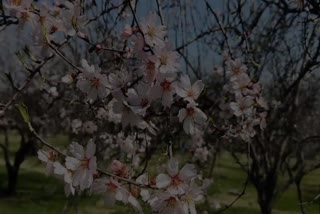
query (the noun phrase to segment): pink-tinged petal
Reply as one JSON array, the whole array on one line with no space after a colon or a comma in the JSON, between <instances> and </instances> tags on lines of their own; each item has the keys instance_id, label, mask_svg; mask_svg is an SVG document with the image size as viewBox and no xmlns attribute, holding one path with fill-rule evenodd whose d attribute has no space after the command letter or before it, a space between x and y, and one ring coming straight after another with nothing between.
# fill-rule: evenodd
<instances>
[{"instance_id":1,"label":"pink-tinged petal","mask_svg":"<svg viewBox=\"0 0 320 214\"><path fill-rule=\"evenodd\" d=\"M98 88L97 91L99 98L102 99L106 97L110 93L109 89L108 89L103 86L102 86Z\"/></svg>"},{"instance_id":2,"label":"pink-tinged petal","mask_svg":"<svg viewBox=\"0 0 320 214\"><path fill-rule=\"evenodd\" d=\"M179 84L176 88L176 91L177 95L183 98L187 97L188 95L188 91L180 86Z\"/></svg>"},{"instance_id":3,"label":"pink-tinged petal","mask_svg":"<svg viewBox=\"0 0 320 214\"><path fill-rule=\"evenodd\" d=\"M87 188L91 185L92 181L92 177L89 173L88 170L82 170L82 177L80 179L80 189L81 191Z\"/></svg>"},{"instance_id":4,"label":"pink-tinged petal","mask_svg":"<svg viewBox=\"0 0 320 214\"><path fill-rule=\"evenodd\" d=\"M80 185L81 182L83 178L84 174L83 175L83 170L79 170L75 171L73 178L73 182L72 183L75 187Z\"/></svg>"},{"instance_id":5,"label":"pink-tinged petal","mask_svg":"<svg viewBox=\"0 0 320 214\"><path fill-rule=\"evenodd\" d=\"M137 199L130 194L128 198L128 202L137 210L141 213L142 211L142 209Z\"/></svg>"},{"instance_id":6,"label":"pink-tinged petal","mask_svg":"<svg viewBox=\"0 0 320 214\"><path fill-rule=\"evenodd\" d=\"M170 194L175 195L185 194L183 193L185 192L184 189L186 185L186 184L181 183L181 184L176 185L172 185L167 188L167 190Z\"/></svg>"},{"instance_id":7,"label":"pink-tinged petal","mask_svg":"<svg viewBox=\"0 0 320 214\"><path fill-rule=\"evenodd\" d=\"M189 181L197 176L196 169L194 165L192 164L187 164L180 170L179 175L179 177L184 181L190 182Z\"/></svg>"},{"instance_id":8,"label":"pink-tinged petal","mask_svg":"<svg viewBox=\"0 0 320 214\"><path fill-rule=\"evenodd\" d=\"M189 214L189 207L187 202L183 202L182 204L182 208L184 212L185 213Z\"/></svg>"},{"instance_id":9,"label":"pink-tinged petal","mask_svg":"<svg viewBox=\"0 0 320 214\"><path fill-rule=\"evenodd\" d=\"M53 162L52 161L48 161L46 167L46 175L48 176L52 174L54 168L53 167Z\"/></svg>"},{"instance_id":10,"label":"pink-tinged petal","mask_svg":"<svg viewBox=\"0 0 320 214\"><path fill-rule=\"evenodd\" d=\"M196 100L199 96L204 88L204 85L202 81L201 80L197 80L193 85L192 88L192 92L194 100Z\"/></svg>"},{"instance_id":11,"label":"pink-tinged petal","mask_svg":"<svg viewBox=\"0 0 320 214\"><path fill-rule=\"evenodd\" d=\"M121 162L117 160L113 160L111 164L111 170L116 173L117 172L121 171L122 170L124 166Z\"/></svg>"},{"instance_id":12,"label":"pink-tinged petal","mask_svg":"<svg viewBox=\"0 0 320 214\"><path fill-rule=\"evenodd\" d=\"M97 169L97 167L96 156L94 156L90 159L89 164L89 169L91 174L95 173Z\"/></svg>"},{"instance_id":13,"label":"pink-tinged petal","mask_svg":"<svg viewBox=\"0 0 320 214\"><path fill-rule=\"evenodd\" d=\"M66 168L59 162L54 162L53 167L54 165L54 173L58 175L64 175L66 171Z\"/></svg>"},{"instance_id":14,"label":"pink-tinged petal","mask_svg":"<svg viewBox=\"0 0 320 214\"><path fill-rule=\"evenodd\" d=\"M150 197L150 192L148 190L144 189L143 188L140 192L140 196L141 196L143 201L145 201L145 202L149 200L151 196Z\"/></svg>"},{"instance_id":15,"label":"pink-tinged petal","mask_svg":"<svg viewBox=\"0 0 320 214\"><path fill-rule=\"evenodd\" d=\"M198 108L194 109L196 110L196 112L194 116L194 119L197 124L201 125L205 123L207 119L207 117L204 112L203 112Z\"/></svg>"},{"instance_id":16,"label":"pink-tinged petal","mask_svg":"<svg viewBox=\"0 0 320 214\"><path fill-rule=\"evenodd\" d=\"M185 119L187 116L187 110L185 109L180 109L178 114L179 122L182 122L184 119L185 121Z\"/></svg>"},{"instance_id":17,"label":"pink-tinged petal","mask_svg":"<svg viewBox=\"0 0 320 214\"><path fill-rule=\"evenodd\" d=\"M168 163L167 167L167 171L170 176L173 177L177 175L179 171L179 163L177 159L173 158L171 158Z\"/></svg>"},{"instance_id":18,"label":"pink-tinged petal","mask_svg":"<svg viewBox=\"0 0 320 214\"><path fill-rule=\"evenodd\" d=\"M90 175L88 171L88 175L86 181L86 187L84 188L90 188L93 182L93 176L91 173Z\"/></svg>"},{"instance_id":19,"label":"pink-tinged petal","mask_svg":"<svg viewBox=\"0 0 320 214\"><path fill-rule=\"evenodd\" d=\"M155 85L157 86L152 87L150 93L151 96L155 99L161 98L161 97L163 93L163 88L159 85Z\"/></svg>"},{"instance_id":20,"label":"pink-tinged petal","mask_svg":"<svg viewBox=\"0 0 320 214\"><path fill-rule=\"evenodd\" d=\"M242 115L242 111L241 111L238 103L232 102L230 104L231 111L232 110L234 115L238 117Z\"/></svg>"},{"instance_id":21,"label":"pink-tinged petal","mask_svg":"<svg viewBox=\"0 0 320 214\"><path fill-rule=\"evenodd\" d=\"M193 135L191 134L195 133L194 121L193 121L191 117L186 117L183 124L183 128L186 133L186 134L190 134Z\"/></svg>"},{"instance_id":22,"label":"pink-tinged petal","mask_svg":"<svg viewBox=\"0 0 320 214\"><path fill-rule=\"evenodd\" d=\"M89 99L96 100L98 96L98 93L97 89L92 87L92 89L91 87L87 93L87 96Z\"/></svg>"},{"instance_id":23,"label":"pink-tinged petal","mask_svg":"<svg viewBox=\"0 0 320 214\"><path fill-rule=\"evenodd\" d=\"M185 214L185 213L181 204L182 203L178 203L174 208L174 213L177 214Z\"/></svg>"},{"instance_id":24,"label":"pink-tinged petal","mask_svg":"<svg viewBox=\"0 0 320 214\"><path fill-rule=\"evenodd\" d=\"M109 82L108 77L105 75L101 75L100 80L101 85L107 88L111 88L111 86Z\"/></svg>"},{"instance_id":25,"label":"pink-tinged petal","mask_svg":"<svg viewBox=\"0 0 320 214\"><path fill-rule=\"evenodd\" d=\"M164 107L170 107L172 105L173 101L173 97L171 92L165 91L163 94L162 99L162 103Z\"/></svg>"},{"instance_id":26,"label":"pink-tinged petal","mask_svg":"<svg viewBox=\"0 0 320 214\"><path fill-rule=\"evenodd\" d=\"M90 89L91 87L91 83L89 81L80 79L81 80L78 80L76 85L83 93L87 93Z\"/></svg>"},{"instance_id":27,"label":"pink-tinged petal","mask_svg":"<svg viewBox=\"0 0 320 214\"><path fill-rule=\"evenodd\" d=\"M41 161L46 162L48 161L48 153L43 150L39 150L38 153L37 151L38 157Z\"/></svg>"},{"instance_id":28,"label":"pink-tinged petal","mask_svg":"<svg viewBox=\"0 0 320 214\"><path fill-rule=\"evenodd\" d=\"M138 183L144 185L148 185L149 183L148 179L149 180L148 174L145 173L141 175L136 179L137 184Z\"/></svg>"},{"instance_id":29,"label":"pink-tinged petal","mask_svg":"<svg viewBox=\"0 0 320 214\"><path fill-rule=\"evenodd\" d=\"M127 203L128 201L129 193L125 188L121 187L119 187L116 192L115 196L116 200L121 201L124 203Z\"/></svg>"},{"instance_id":30,"label":"pink-tinged petal","mask_svg":"<svg viewBox=\"0 0 320 214\"><path fill-rule=\"evenodd\" d=\"M94 70L94 65L92 65L90 66L87 61L88 60L82 59L81 61L81 65L85 70L86 72L90 72L91 73L92 72L93 73L95 69Z\"/></svg>"},{"instance_id":31,"label":"pink-tinged petal","mask_svg":"<svg viewBox=\"0 0 320 214\"><path fill-rule=\"evenodd\" d=\"M85 158L85 154L83 146L78 143L74 142L70 145L70 151L73 155L76 158L81 160Z\"/></svg>"},{"instance_id":32,"label":"pink-tinged petal","mask_svg":"<svg viewBox=\"0 0 320 214\"><path fill-rule=\"evenodd\" d=\"M66 163L66 168L71 170L73 171L78 169L81 164L81 161L73 157L66 157L66 161L65 165Z\"/></svg>"},{"instance_id":33,"label":"pink-tinged petal","mask_svg":"<svg viewBox=\"0 0 320 214\"><path fill-rule=\"evenodd\" d=\"M162 173L160 174L156 177L156 184L157 188L164 188L168 187L171 183L171 177L169 175Z\"/></svg>"},{"instance_id":34,"label":"pink-tinged petal","mask_svg":"<svg viewBox=\"0 0 320 214\"><path fill-rule=\"evenodd\" d=\"M68 171L66 171L64 175L64 181L67 183L72 184L72 172Z\"/></svg>"},{"instance_id":35,"label":"pink-tinged petal","mask_svg":"<svg viewBox=\"0 0 320 214\"><path fill-rule=\"evenodd\" d=\"M180 87L186 89L186 90L191 89L192 85L191 87L191 83L189 77L190 76L184 75L182 75L180 79Z\"/></svg>"},{"instance_id":36,"label":"pink-tinged petal","mask_svg":"<svg viewBox=\"0 0 320 214\"><path fill-rule=\"evenodd\" d=\"M96 147L95 143L91 140L90 140L87 145L86 148L86 158L89 159L94 156L94 155L96 151Z\"/></svg>"},{"instance_id":37,"label":"pink-tinged petal","mask_svg":"<svg viewBox=\"0 0 320 214\"><path fill-rule=\"evenodd\" d=\"M190 201L189 204L189 208L190 214L197 214L196 208L195 207L195 203L192 201Z\"/></svg>"}]
</instances>

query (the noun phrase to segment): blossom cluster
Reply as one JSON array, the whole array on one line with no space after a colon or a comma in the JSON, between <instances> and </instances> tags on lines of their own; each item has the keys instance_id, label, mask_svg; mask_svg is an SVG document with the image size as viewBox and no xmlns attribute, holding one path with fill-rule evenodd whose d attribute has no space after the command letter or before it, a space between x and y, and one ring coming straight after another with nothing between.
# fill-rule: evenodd
<instances>
[{"instance_id":1,"label":"blossom cluster","mask_svg":"<svg viewBox=\"0 0 320 214\"><path fill-rule=\"evenodd\" d=\"M65 185L65 192L67 196L71 194L74 195L76 191L82 191L86 189L90 188L93 181L94 176L97 172L97 165L95 153L96 151L96 145L90 140L85 148L78 143L74 142L69 146L69 150L70 154L65 155L64 163L62 165L60 162L57 151L50 150L52 151L38 150L38 158L42 161L46 163L46 169L47 175L54 174L64 179Z\"/></svg>"},{"instance_id":2,"label":"blossom cluster","mask_svg":"<svg viewBox=\"0 0 320 214\"><path fill-rule=\"evenodd\" d=\"M182 168L172 153L172 141L181 136L180 129L192 139L191 149L193 156L192 161L207 162L210 156L203 132L207 125L207 116L199 107L199 99L205 87L202 80L191 80L181 67L179 61L180 55L173 47L168 39L167 30L163 23L159 24L155 12L140 20L134 15L132 25L125 25L113 48L109 48L107 42L95 42L95 36L89 37L90 33L85 33L90 22L81 10L81 0L57 2L50 6L43 2L36 3L30 0L25 1L9 1L5 6L11 15L17 17L22 25L30 25L35 37L33 46L41 46L37 55L58 55L67 65L72 67L72 71L64 71L55 83L47 91L55 99L65 100L61 88L71 89L72 101L64 106L62 119L68 115L67 130L76 142L72 142L66 152L60 152L52 147L50 151L38 150L38 158L46 164L46 174L56 176L64 180L66 196L72 196L84 193L103 195L105 204L111 205L118 201L130 205L139 212L143 212L140 202L148 204L155 213L196 213L195 204L204 200L205 192L211 182L198 174L195 165L187 162ZM267 107L261 95L261 85L250 80L247 67L238 60L229 60L227 74L230 81L225 87L231 98L224 103L224 109L230 111L237 122L229 124L229 135L240 137L247 142L255 133L254 127L264 128ZM89 57L81 57L80 63L76 63L58 48L67 43L71 38L75 41L79 40L89 46L89 52L97 55L105 51L111 53L113 58L106 67ZM147 165L151 155L160 155L155 152L148 154L148 148L159 148L159 143L169 143L167 150L169 160L164 170L159 169L153 174L147 171ZM69 103L80 103L81 110L90 108L90 114L80 114L77 108L68 116ZM144 159L146 166L141 172L142 159ZM114 151L118 154L118 158L110 157ZM107 130L112 125L113 131ZM105 167L110 160L110 167ZM96 158L102 156L101 161ZM112 172L105 172L107 168Z\"/></svg>"},{"instance_id":3,"label":"blossom cluster","mask_svg":"<svg viewBox=\"0 0 320 214\"><path fill-rule=\"evenodd\" d=\"M74 64L68 57L59 50L59 44L66 42L71 38L80 39L95 49L97 54L110 49L104 44L94 42L86 33L87 18L81 11L81 0L56 2L52 5L43 2L37 3L29 1L9 1L5 6L10 14L18 18L20 27L31 27L34 40L31 49L40 57L56 54L75 70L63 74L59 83L48 88L48 93L53 99L57 99L63 94L58 88L58 84L66 85L78 95L78 101L94 107L96 122L93 117L89 119L81 115L69 119L69 132L80 137L78 142L71 142L67 152L38 150L38 158L46 164L46 174L61 178L65 184L65 192L67 196L85 193L104 195L106 204L113 204L116 200L131 205L141 213L140 199L149 204L154 211L161 213L196 213L195 203L203 199L204 186L198 186L201 176L196 173L195 165L187 164L180 169L176 158L170 157L166 173L160 173L152 179L145 173L135 178L142 157L146 158L145 154L152 141L152 136L156 136L160 130L177 122L181 123L185 133L191 135L198 133L206 124L207 117L198 107L197 101L204 88L204 84L200 79L194 82L181 70L178 53L173 48L168 39L166 26L157 23L157 14L151 13L131 26L126 25L122 32L120 42L124 43L123 51L115 50L114 56L118 59L108 68L102 67L86 59L81 59L79 64ZM111 164L111 173L104 173L98 166L95 140L100 140L108 153L112 150L120 149L132 162L133 169L129 170L128 166L117 160L113 160ZM130 130L111 134L103 131L103 121L110 121L121 124L123 130ZM68 106L62 114L64 118L68 113ZM107 161L101 160L101 166ZM40 52L35 48L40 46Z\"/></svg>"},{"instance_id":4,"label":"blossom cluster","mask_svg":"<svg viewBox=\"0 0 320 214\"><path fill-rule=\"evenodd\" d=\"M53 174L62 179L65 184L65 192L67 196L71 195L80 194L85 190L91 194L103 195L105 205L113 205L115 201L119 201L125 204L129 204L138 211L143 212L139 200L140 199L149 204L153 210L159 213L196 213L195 203L203 200L204 192L210 184L211 180L203 180L201 187L196 182L201 180L193 164L185 164L180 170L177 158L171 158L168 163L166 168L166 172L160 173L154 178L149 177L147 173L142 174L133 180L134 171L129 169L126 165L117 160L113 160L110 167L112 173L106 174L97 168L96 150L96 146L93 141L89 141L85 148L74 141L69 147L69 151L65 154L59 153L54 150L49 151L39 150L38 155L39 159L45 163L47 175ZM64 162L61 162L60 156L64 156Z\"/></svg>"},{"instance_id":5,"label":"blossom cluster","mask_svg":"<svg viewBox=\"0 0 320 214\"><path fill-rule=\"evenodd\" d=\"M113 112L120 115L123 127L131 126L132 127L146 128L154 135L156 131L152 121L147 121L143 119L149 117L151 112L155 112L154 105L158 100L164 109L169 109L173 105L175 100L183 99L186 103L185 106L179 110L178 116L183 125L184 131L188 134L192 134L198 131L199 127L203 126L207 120L206 116L197 106L196 101L204 87L204 85L200 79L192 85L187 75L181 75L178 79L179 59L178 53L172 50L171 46L165 38L166 34L165 26L156 24L156 14L151 14L139 23L141 28L126 26L121 37L129 41L129 49L132 54L132 58L127 59L128 63L134 59L136 60L134 71L128 67L127 69L124 67L114 72L103 74L92 66L89 66L85 60L82 60L83 73L79 77L77 81L77 87L86 94L88 99L95 100L98 96L101 100L111 93L113 98Z\"/></svg>"},{"instance_id":6,"label":"blossom cluster","mask_svg":"<svg viewBox=\"0 0 320 214\"><path fill-rule=\"evenodd\" d=\"M260 129L264 129L266 125L266 119L268 107L262 95L262 88L260 83L252 81L248 74L248 69L246 65L242 64L239 59L234 60L230 59L227 62L227 66L228 68L226 73L230 81L224 86L224 90L229 93L231 93L234 98L226 101L219 106L224 110L230 111L237 119L237 123L230 125L233 127L228 130L228 134L231 136L238 137L238 136L245 141L250 141L250 137L251 138L256 135L255 127L259 127Z\"/></svg>"}]
</instances>

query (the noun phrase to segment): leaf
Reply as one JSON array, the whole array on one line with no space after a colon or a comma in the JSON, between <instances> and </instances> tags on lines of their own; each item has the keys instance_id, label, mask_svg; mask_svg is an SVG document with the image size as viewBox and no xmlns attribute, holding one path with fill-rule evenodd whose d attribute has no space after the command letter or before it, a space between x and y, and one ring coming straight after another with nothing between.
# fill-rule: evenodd
<instances>
[{"instance_id":1,"label":"leaf","mask_svg":"<svg viewBox=\"0 0 320 214\"><path fill-rule=\"evenodd\" d=\"M22 103L23 104L17 104L15 105L18 109L20 112L20 113L22 116L25 122L29 124L30 122L30 118L27 106L26 105Z\"/></svg>"},{"instance_id":2,"label":"leaf","mask_svg":"<svg viewBox=\"0 0 320 214\"><path fill-rule=\"evenodd\" d=\"M27 68L27 64L24 58L20 52L19 51L15 53L21 63L22 63L25 68Z\"/></svg>"}]
</instances>

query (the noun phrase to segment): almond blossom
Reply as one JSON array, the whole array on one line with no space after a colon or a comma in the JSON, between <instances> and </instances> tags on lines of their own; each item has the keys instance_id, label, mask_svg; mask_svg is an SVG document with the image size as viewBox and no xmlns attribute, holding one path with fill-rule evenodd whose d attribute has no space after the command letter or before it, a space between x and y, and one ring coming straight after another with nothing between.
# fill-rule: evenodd
<instances>
[{"instance_id":1,"label":"almond blossom","mask_svg":"<svg viewBox=\"0 0 320 214\"><path fill-rule=\"evenodd\" d=\"M120 69L122 70L117 71L114 73L109 74L108 78L110 85L111 89L116 92L120 90L123 87L129 82L132 80L132 76L130 72L129 74L129 71L125 69Z\"/></svg>"},{"instance_id":2,"label":"almond blossom","mask_svg":"<svg viewBox=\"0 0 320 214\"><path fill-rule=\"evenodd\" d=\"M100 69L95 69L93 65L89 66L88 62L85 59L81 60L82 68L83 66L84 70L80 76L77 83L77 87L83 92L86 93L88 98L92 100L96 100L98 96L100 99L101 97L101 99L106 97L109 93L109 88L108 90L109 85L108 78L106 75L100 73Z\"/></svg>"},{"instance_id":3,"label":"almond blossom","mask_svg":"<svg viewBox=\"0 0 320 214\"><path fill-rule=\"evenodd\" d=\"M110 206L114 204L116 200L119 201L123 202L125 204L131 204L135 209L141 213L142 209L137 199L124 187L117 180L113 178L108 178L104 177L96 180L95 181L92 186L91 191L96 194L99 194L104 195L104 201L105 205Z\"/></svg>"},{"instance_id":4,"label":"almond blossom","mask_svg":"<svg viewBox=\"0 0 320 214\"><path fill-rule=\"evenodd\" d=\"M198 109L194 103L190 103L185 107L187 108L180 109L178 115L180 123L181 122L183 122L183 126L184 130L187 134L191 134L191 135L199 131L199 128L204 125L207 119L207 117L199 108Z\"/></svg>"},{"instance_id":5,"label":"almond blossom","mask_svg":"<svg viewBox=\"0 0 320 214\"><path fill-rule=\"evenodd\" d=\"M93 181L93 176L96 172L97 168L96 161L96 157L94 156L96 149L96 147L92 140L90 140L85 149L79 144L75 142L73 142L70 146L70 151L73 156L74 157L67 156L65 160L66 160L66 168L74 172L72 179L72 182L73 186L80 186L80 190L83 190L90 187Z\"/></svg>"},{"instance_id":6,"label":"almond blossom","mask_svg":"<svg viewBox=\"0 0 320 214\"><path fill-rule=\"evenodd\" d=\"M69 170L63 166L60 162L55 162L54 165L54 173L57 175L62 176L65 183L64 189L65 191L66 196L69 196L70 194L74 195L75 193L75 189L73 185L72 186L72 181L73 171Z\"/></svg>"},{"instance_id":7,"label":"almond blossom","mask_svg":"<svg viewBox=\"0 0 320 214\"><path fill-rule=\"evenodd\" d=\"M126 177L125 178L129 177L129 173L128 169L124 164L117 160L113 160L111 166L111 168L115 175L122 177Z\"/></svg>"},{"instance_id":8,"label":"almond blossom","mask_svg":"<svg viewBox=\"0 0 320 214\"><path fill-rule=\"evenodd\" d=\"M156 57L157 57L157 68L159 69L160 73L172 73L177 71L180 66L179 61L178 62L179 57L178 53L176 51L172 51L171 45L169 44L165 44L167 45L162 48L155 48L154 52Z\"/></svg>"},{"instance_id":9,"label":"almond blossom","mask_svg":"<svg viewBox=\"0 0 320 214\"><path fill-rule=\"evenodd\" d=\"M6 4L4 0L4 7L9 10L9 12L11 16L16 16L23 25L27 23L28 22L32 23L32 25L35 25L35 17L36 17L34 13L32 13L32 0L22 0L24 1L18 0L20 1L14 0L9 0Z\"/></svg>"},{"instance_id":10,"label":"almond blossom","mask_svg":"<svg viewBox=\"0 0 320 214\"><path fill-rule=\"evenodd\" d=\"M142 20L140 24L141 30L144 35L145 42L152 47L155 46L164 46L164 37L166 36L167 30L166 32L166 27L162 25L157 25L156 22L157 17L155 13L150 13L149 16Z\"/></svg>"},{"instance_id":11,"label":"almond blossom","mask_svg":"<svg viewBox=\"0 0 320 214\"><path fill-rule=\"evenodd\" d=\"M114 204L116 200L121 201L124 203L128 203L129 192L123 187L121 185L116 179L103 177L103 178L96 179L92 185L91 191L96 194L100 194L104 195L104 204L110 206Z\"/></svg>"},{"instance_id":12,"label":"almond blossom","mask_svg":"<svg viewBox=\"0 0 320 214\"><path fill-rule=\"evenodd\" d=\"M175 92L176 86L175 77L171 76L166 76L161 75L157 78L158 82L159 83L152 88L152 93L155 97L156 98L161 98L161 102L164 107L170 107L172 104L174 100L173 101L173 96Z\"/></svg>"},{"instance_id":13,"label":"almond blossom","mask_svg":"<svg viewBox=\"0 0 320 214\"><path fill-rule=\"evenodd\" d=\"M227 72L228 76L229 74L231 78L231 81L233 81L239 77L237 76L239 76L247 72L247 66L243 64L240 60L241 59L231 60L231 59L227 61L227 64L229 68Z\"/></svg>"},{"instance_id":14,"label":"almond blossom","mask_svg":"<svg viewBox=\"0 0 320 214\"><path fill-rule=\"evenodd\" d=\"M69 36L73 36L75 35L77 30L78 30L85 24L86 18L85 16L80 16L81 12L80 13L81 7L81 5L80 0L75 0L77 1L73 1L73 3L66 1L64 2L64 6L68 9L66 10L62 10L61 17L63 25L65 29L65 34Z\"/></svg>"},{"instance_id":15,"label":"almond blossom","mask_svg":"<svg viewBox=\"0 0 320 214\"><path fill-rule=\"evenodd\" d=\"M163 192L153 200L150 204L152 208L152 210L160 214L186 214L184 210L183 204L177 196L172 193L168 192Z\"/></svg>"},{"instance_id":16,"label":"almond blossom","mask_svg":"<svg viewBox=\"0 0 320 214\"><path fill-rule=\"evenodd\" d=\"M149 84L140 83L134 88L136 89L129 89L127 95L128 96L126 100L131 107L132 110L137 114L143 116L145 116L146 111L150 106L153 99L150 88Z\"/></svg>"},{"instance_id":17,"label":"almond blossom","mask_svg":"<svg viewBox=\"0 0 320 214\"><path fill-rule=\"evenodd\" d=\"M113 103L113 109L112 109L115 114L117 114L121 115L121 122L123 127L127 127L128 125L135 126L142 122L142 120L132 109L126 101L118 101L118 100Z\"/></svg>"},{"instance_id":18,"label":"almond blossom","mask_svg":"<svg viewBox=\"0 0 320 214\"><path fill-rule=\"evenodd\" d=\"M39 150L37 154L38 154L38 158L42 161L46 163L46 174L47 176L52 174L54 168L53 167L53 166L57 159L58 154L54 151L49 151Z\"/></svg>"},{"instance_id":19,"label":"almond blossom","mask_svg":"<svg viewBox=\"0 0 320 214\"><path fill-rule=\"evenodd\" d=\"M244 97L240 95L236 96L236 102L231 102L230 104L230 108L232 109L234 116L235 114L238 118L239 117L243 115L248 115L252 114L253 109L252 106L254 102L253 98L251 97L246 96Z\"/></svg>"},{"instance_id":20,"label":"almond blossom","mask_svg":"<svg viewBox=\"0 0 320 214\"><path fill-rule=\"evenodd\" d=\"M156 79L158 73L158 69L156 67L157 58L153 55L144 55L142 59L142 65L140 66L140 70L143 71L144 79L146 81L151 83L152 82Z\"/></svg>"},{"instance_id":21,"label":"almond blossom","mask_svg":"<svg viewBox=\"0 0 320 214\"><path fill-rule=\"evenodd\" d=\"M179 170L179 164L176 158L171 158L168 163L167 168L167 170L168 174L162 173L159 174L156 178L156 186L159 188L167 188L168 191L174 194L182 194L184 193L184 189L187 185L187 181L188 182L192 181L190 180L196 177L196 173L195 166L192 164L186 164L183 168Z\"/></svg>"},{"instance_id":22,"label":"almond blossom","mask_svg":"<svg viewBox=\"0 0 320 214\"><path fill-rule=\"evenodd\" d=\"M180 81L177 85L176 89L176 93L185 100L191 103L194 103L196 99L197 100L201 93L204 87L204 85L202 81L201 80L197 80L192 86L189 77L186 75L182 75L180 79Z\"/></svg>"},{"instance_id":23,"label":"almond blossom","mask_svg":"<svg viewBox=\"0 0 320 214\"><path fill-rule=\"evenodd\" d=\"M137 30L135 27L131 27L130 25L126 24L124 28L122 33L121 34L121 39L126 40L130 38Z\"/></svg>"},{"instance_id":24,"label":"almond blossom","mask_svg":"<svg viewBox=\"0 0 320 214\"><path fill-rule=\"evenodd\" d=\"M196 214L197 213L195 205L195 203L200 201L204 198L203 195L203 191L201 187L196 186L194 182L192 182L191 185L187 186L185 190L185 194L181 197L184 213Z\"/></svg>"}]
</instances>

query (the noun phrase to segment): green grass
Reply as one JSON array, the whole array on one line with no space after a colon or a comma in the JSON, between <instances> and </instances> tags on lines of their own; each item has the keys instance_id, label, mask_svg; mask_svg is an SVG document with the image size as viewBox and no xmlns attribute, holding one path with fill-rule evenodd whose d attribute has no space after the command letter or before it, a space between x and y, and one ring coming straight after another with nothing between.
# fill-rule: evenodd
<instances>
[{"instance_id":1,"label":"green grass","mask_svg":"<svg viewBox=\"0 0 320 214\"><path fill-rule=\"evenodd\" d=\"M100 198L96 198L83 197L76 199L67 199L64 194L63 189L63 184L57 179L53 177L46 177L44 174L44 168L36 157L30 157L22 164L17 189L17 196L9 198L0 198L0 213L10 214L21 213L25 214L42 213L54 214L55 213L77 213L77 206L81 213L102 213L106 214L111 213L133 213L132 208L119 204L111 208L104 207ZM214 171L214 183L210 188L208 192L208 208L203 204L198 207L202 210L208 210L209 213L214 213L214 208L209 206L215 201L218 202L223 206L232 202L237 196L231 192L241 192L246 176L245 174L228 154L223 154L218 157ZM253 214L260 213L255 190L253 186L249 184L244 195L230 208L223 213L230 214ZM295 187L293 186L275 200L273 213L278 214L296 214L300 213ZM305 177L302 184L303 197L305 201L311 201L316 195L320 188L320 184L319 180L320 174L320 169ZM4 187L6 183L6 174L1 151L0 154L0 187ZM57 136L49 140L50 143L62 147L68 139L63 136ZM317 204L305 205L305 213L318 213L319 208ZM151 166L158 162L166 163L166 156L159 156L150 161L150 169L155 170ZM17 143L15 143L10 147L11 152L18 148ZM19 142L19 138L14 138L15 142ZM0 135L0 144L2 140Z\"/></svg>"}]
</instances>

